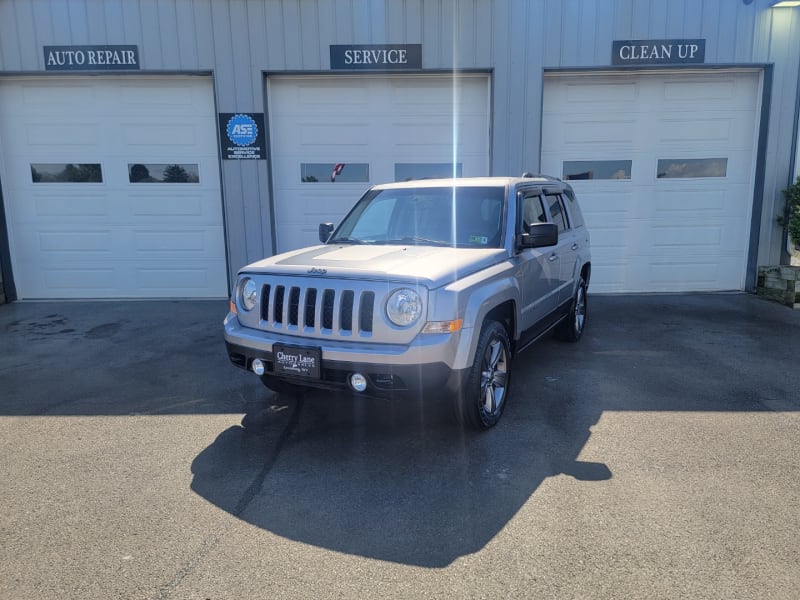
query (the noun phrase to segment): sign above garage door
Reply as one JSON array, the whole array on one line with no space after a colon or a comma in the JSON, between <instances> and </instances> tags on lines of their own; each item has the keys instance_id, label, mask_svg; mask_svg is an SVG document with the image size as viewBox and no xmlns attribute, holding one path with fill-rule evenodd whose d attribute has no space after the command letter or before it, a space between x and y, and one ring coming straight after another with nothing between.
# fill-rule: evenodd
<instances>
[{"instance_id":1,"label":"sign above garage door","mask_svg":"<svg viewBox=\"0 0 800 600\"><path fill-rule=\"evenodd\" d=\"M612 65L653 65L676 64L701 64L705 62L705 39L670 40L618 40L613 42L612 49Z\"/></svg>"},{"instance_id":2,"label":"sign above garage door","mask_svg":"<svg viewBox=\"0 0 800 600\"><path fill-rule=\"evenodd\" d=\"M134 45L93 45L91 46L44 46L44 58L45 70L52 71L83 71L140 70L138 47Z\"/></svg>"},{"instance_id":3,"label":"sign above garage door","mask_svg":"<svg viewBox=\"0 0 800 600\"><path fill-rule=\"evenodd\" d=\"M422 69L422 44L371 44L369 45L330 45L330 64L332 70L395 70Z\"/></svg>"}]
</instances>

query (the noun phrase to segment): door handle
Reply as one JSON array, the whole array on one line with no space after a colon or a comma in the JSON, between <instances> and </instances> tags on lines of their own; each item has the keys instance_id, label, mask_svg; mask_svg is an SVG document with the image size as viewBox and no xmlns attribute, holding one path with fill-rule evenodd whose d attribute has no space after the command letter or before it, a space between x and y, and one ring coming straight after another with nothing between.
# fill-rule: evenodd
<instances>
[{"instance_id":1,"label":"door handle","mask_svg":"<svg viewBox=\"0 0 800 600\"><path fill-rule=\"evenodd\" d=\"M558 255L554 253L547 259L551 262L557 259L558 257Z\"/></svg>"},{"instance_id":2,"label":"door handle","mask_svg":"<svg viewBox=\"0 0 800 600\"><path fill-rule=\"evenodd\" d=\"M580 244L574 243L571 248L573 251L578 249Z\"/></svg>"}]
</instances>

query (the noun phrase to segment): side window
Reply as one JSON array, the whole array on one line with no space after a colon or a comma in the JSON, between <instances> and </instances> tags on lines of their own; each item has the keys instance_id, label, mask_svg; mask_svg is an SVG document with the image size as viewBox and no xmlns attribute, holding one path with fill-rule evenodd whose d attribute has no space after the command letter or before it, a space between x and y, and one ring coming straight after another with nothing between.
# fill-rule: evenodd
<instances>
[{"instance_id":1,"label":"side window","mask_svg":"<svg viewBox=\"0 0 800 600\"><path fill-rule=\"evenodd\" d=\"M518 228L520 232L524 232L528 226L538 223L546 222L547 220L540 195L537 193L528 193L522 197L520 214L521 218L518 224Z\"/></svg>"},{"instance_id":2,"label":"side window","mask_svg":"<svg viewBox=\"0 0 800 600\"><path fill-rule=\"evenodd\" d=\"M546 199L552 220L553 223L557 224L559 232L560 233L569 229L568 223L560 194L547 194Z\"/></svg>"},{"instance_id":3,"label":"side window","mask_svg":"<svg viewBox=\"0 0 800 600\"><path fill-rule=\"evenodd\" d=\"M566 190L564 196L568 200L567 204L570 218L573 228L578 228L584 226L583 216L580 208L575 198L574 193L569 190Z\"/></svg>"}]
</instances>

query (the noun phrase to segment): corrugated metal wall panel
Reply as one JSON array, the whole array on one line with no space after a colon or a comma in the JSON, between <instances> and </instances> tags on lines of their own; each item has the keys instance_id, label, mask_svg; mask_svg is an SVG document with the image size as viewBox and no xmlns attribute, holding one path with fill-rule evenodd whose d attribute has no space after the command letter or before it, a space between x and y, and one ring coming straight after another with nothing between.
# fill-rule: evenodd
<instances>
[{"instance_id":1,"label":"corrugated metal wall panel","mask_svg":"<svg viewBox=\"0 0 800 600\"><path fill-rule=\"evenodd\" d=\"M330 44L363 43L422 43L424 69L492 69L493 75L492 171L497 175L538 169L543 69L608 66L614 39L706 38L706 63L776 63L767 169L767 213L762 224L763 260L774 260L779 248L774 239L781 232L771 221L788 176L800 43L800 9L770 9L771 0L756 0L747 6L742 0L363 0L71 0L0 0L0 71L34 72L43 70L43 45L138 44L143 70L214 71L218 111L264 111L262 72L297 71L327 71ZM240 164L225 160L222 165L228 223L231 266L238 266L271 249L267 167L265 162Z\"/></svg>"}]
</instances>

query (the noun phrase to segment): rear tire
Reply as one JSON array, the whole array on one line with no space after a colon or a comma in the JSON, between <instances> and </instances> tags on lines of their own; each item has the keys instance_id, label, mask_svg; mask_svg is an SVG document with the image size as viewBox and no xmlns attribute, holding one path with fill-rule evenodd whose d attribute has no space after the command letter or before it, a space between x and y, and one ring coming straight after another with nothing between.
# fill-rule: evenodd
<instances>
[{"instance_id":1,"label":"rear tire","mask_svg":"<svg viewBox=\"0 0 800 600\"><path fill-rule=\"evenodd\" d=\"M493 427L501 417L509 396L511 375L511 353L508 333L503 325L495 321L487 321L483 325L477 347L474 361L463 388L458 393L455 404L456 416L461 425L474 429L483 430Z\"/></svg>"},{"instance_id":2,"label":"rear tire","mask_svg":"<svg viewBox=\"0 0 800 600\"><path fill-rule=\"evenodd\" d=\"M587 285L584 278L581 275L571 304L569 315L556 327L556 336L562 340L572 342L577 342L581 337L586 324L587 310Z\"/></svg>"}]
</instances>

